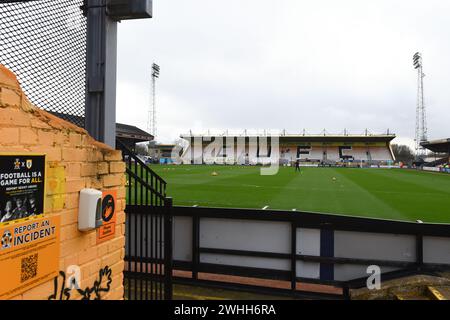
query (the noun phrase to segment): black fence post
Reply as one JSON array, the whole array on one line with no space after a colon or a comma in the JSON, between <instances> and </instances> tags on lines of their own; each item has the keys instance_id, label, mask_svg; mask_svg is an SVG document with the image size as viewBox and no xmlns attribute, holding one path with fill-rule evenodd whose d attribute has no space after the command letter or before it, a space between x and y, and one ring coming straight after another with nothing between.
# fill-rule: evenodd
<instances>
[{"instance_id":1,"label":"black fence post","mask_svg":"<svg viewBox=\"0 0 450 320\"><path fill-rule=\"evenodd\" d=\"M116 65L117 55L117 22L107 15L106 0L85 0L83 7L86 13L87 19L87 84L86 97L85 120L85 126L90 135L97 140L105 143L114 148L116 139L116 87L117 69Z\"/></svg>"},{"instance_id":2,"label":"black fence post","mask_svg":"<svg viewBox=\"0 0 450 320\"><path fill-rule=\"evenodd\" d=\"M417 235L416 236L416 258L417 270L419 271L422 269L424 261L423 260L423 236L419 234Z\"/></svg>"},{"instance_id":3,"label":"black fence post","mask_svg":"<svg viewBox=\"0 0 450 320\"><path fill-rule=\"evenodd\" d=\"M343 286L342 291L343 296L345 300L351 300L350 289L349 285L347 284L349 283L345 283Z\"/></svg>"},{"instance_id":4,"label":"black fence post","mask_svg":"<svg viewBox=\"0 0 450 320\"><path fill-rule=\"evenodd\" d=\"M334 258L334 229L326 229L322 228L320 231L320 256L327 258ZM334 280L334 263L326 262L320 262L320 280Z\"/></svg>"},{"instance_id":5,"label":"black fence post","mask_svg":"<svg viewBox=\"0 0 450 320\"><path fill-rule=\"evenodd\" d=\"M192 218L192 233L193 231L192 238L192 278L196 280L198 279L198 275L199 253L199 238L200 220L198 216L194 213L193 217Z\"/></svg>"},{"instance_id":6,"label":"black fence post","mask_svg":"<svg viewBox=\"0 0 450 320\"><path fill-rule=\"evenodd\" d=\"M292 221L291 224L291 289L292 291L296 291L297 275L296 268L297 262L296 258L297 244L297 227L294 221Z\"/></svg>"},{"instance_id":7,"label":"black fence post","mask_svg":"<svg viewBox=\"0 0 450 320\"><path fill-rule=\"evenodd\" d=\"M173 237L172 233L173 217L172 215L173 199L168 196L165 200L164 225L164 300L172 300L173 292L172 284L173 270Z\"/></svg>"}]
</instances>

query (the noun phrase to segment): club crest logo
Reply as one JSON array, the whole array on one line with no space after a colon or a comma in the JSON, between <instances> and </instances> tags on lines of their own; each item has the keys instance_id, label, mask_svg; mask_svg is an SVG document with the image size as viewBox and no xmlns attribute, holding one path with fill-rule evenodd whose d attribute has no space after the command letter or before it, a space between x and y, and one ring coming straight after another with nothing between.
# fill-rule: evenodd
<instances>
[{"instance_id":1,"label":"club crest logo","mask_svg":"<svg viewBox=\"0 0 450 320\"><path fill-rule=\"evenodd\" d=\"M20 170L21 166L21 164L20 159L16 159L14 163L14 170Z\"/></svg>"},{"instance_id":2,"label":"club crest logo","mask_svg":"<svg viewBox=\"0 0 450 320\"><path fill-rule=\"evenodd\" d=\"M32 160L30 159L28 160L26 160L26 165L27 169L31 169L32 167Z\"/></svg>"},{"instance_id":3,"label":"club crest logo","mask_svg":"<svg viewBox=\"0 0 450 320\"><path fill-rule=\"evenodd\" d=\"M3 250L8 249L12 247L12 242L13 240L11 232L8 230L6 230L3 234L2 238L1 239L1 249Z\"/></svg>"}]
</instances>

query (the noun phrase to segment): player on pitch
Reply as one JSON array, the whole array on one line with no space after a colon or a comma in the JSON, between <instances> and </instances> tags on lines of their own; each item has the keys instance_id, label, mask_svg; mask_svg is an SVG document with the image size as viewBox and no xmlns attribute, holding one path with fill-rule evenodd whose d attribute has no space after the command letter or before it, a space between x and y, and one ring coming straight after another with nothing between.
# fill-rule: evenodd
<instances>
[{"instance_id":1,"label":"player on pitch","mask_svg":"<svg viewBox=\"0 0 450 320\"><path fill-rule=\"evenodd\" d=\"M295 163L295 171L301 172L300 169L300 159L297 159Z\"/></svg>"}]
</instances>

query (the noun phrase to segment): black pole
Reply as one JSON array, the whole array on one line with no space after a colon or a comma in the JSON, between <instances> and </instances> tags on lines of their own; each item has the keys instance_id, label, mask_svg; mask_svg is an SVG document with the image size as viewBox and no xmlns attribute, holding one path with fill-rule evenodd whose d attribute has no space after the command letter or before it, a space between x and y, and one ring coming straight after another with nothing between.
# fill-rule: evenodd
<instances>
[{"instance_id":1,"label":"black pole","mask_svg":"<svg viewBox=\"0 0 450 320\"><path fill-rule=\"evenodd\" d=\"M192 218L192 272L192 278L196 280L198 279L198 267L200 259L199 258L199 250L200 242L199 237L200 233L199 228L200 230L200 220L199 216L194 214Z\"/></svg>"},{"instance_id":2,"label":"black pole","mask_svg":"<svg viewBox=\"0 0 450 320\"><path fill-rule=\"evenodd\" d=\"M164 281L164 300L172 300L173 293L172 284L173 260L173 238L172 231L173 219L172 215L173 199L168 196L165 200L164 225Z\"/></svg>"},{"instance_id":3,"label":"black pole","mask_svg":"<svg viewBox=\"0 0 450 320\"><path fill-rule=\"evenodd\" d=\"M297 226L296 224L293 220L291 223L291 289L292 291L296 291L297 283L297 272L296 268L297 262L296 256L297 252Z\"/></svg>"},{"instance_id":4,"label":"black pole","mask_svg":"<svg viewBox=\"0 0 450 320\"><path fill-rule=\"evenodd\" d=\"M114 148L115 148L116 124L116 75L117 53L117 22L107 17L106 0L85 0L82 8L87 18L87 84L85 118L85 126L90 135L97 140L105 143Z\"/></svg>"},{"instance_id":5,"label":"black pole","mask_svg":"<svg viewBox=\"0 0 450 320\"><path fill-rule=\"evenodd\" d=\"M416 235L416 259L417 269L419 272L422 268L424 263L423 254L423 237L421 234L417 234L419 235Z\"/></svg>"}]
</instances>

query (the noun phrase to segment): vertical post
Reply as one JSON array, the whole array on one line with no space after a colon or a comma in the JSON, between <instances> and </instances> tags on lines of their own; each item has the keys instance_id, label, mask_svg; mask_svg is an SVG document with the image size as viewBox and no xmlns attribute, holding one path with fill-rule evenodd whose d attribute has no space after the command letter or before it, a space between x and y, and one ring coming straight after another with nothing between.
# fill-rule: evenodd
<instances>
[{"instance_id":1,"label":"vertical post","mask_svg":"<svg viewBox=\"0 0 450 320\"><path fill-rule=\"evenodd\" d=\"M297 264L296 256L297 246L297 227L294 221L292 221L291 224L291 290L294 291L296 290L297 278L296 266Z\"/></svg>"},{"instance_id":2,"label":"vertical post","mask_svg":"<svg viewBox=\"0 0 450 320\"><path fill-rule=\"evenodd\" d=\"M144 214L140 213L139 230L139 242L140 246L139 263L139 272L143 274L144 263L147 264L148 260L146 259L147 257L143 250L144 248L144 242L146 238L146 235L144 235L143 222L144 224ZM143 281L147 282L147 278L143 279L141 279L140 284L140 300L143 300L143 294L145 293L143 289ZM140 204L142 204L143 198L143 185L144 184L140 183ZM144 167L140 166L140 177L143 178L143 168ZM138 188L138 185L135 185L135 188Z\"/></svg>"},{"instance_id":3,"label":"vertical post","mask_svg":"<svg viewBox=\"0 0 450 320\"><path fill-rule=\"evenodd\" d=\"M172 283L173 261L173 240L172 229L173 219L172 215L173 199L168 196L165 200L164 225L164 300L172 300Z\"/></svg>"},{"instance_id":4,"label":"vertical post","mask_svg":"<svg viewBox=\"0 0 450 320\"><path fill-rule=\"evenodd\" d=\"M149 282L148 278L149 270L149 262L153 258L149 253L149 235L151 238L151 234L149 234L149 222L148 220L149 214L145 214L145 259L146 257L145 264L145 273L146 277L145 286L145 300L149 300L149 287L148 282ZM148 193L149 193L147 188L145 188L145 204L148 208L149 204ZM145 179L147 186L148 184L148 172L146 169L145 174ZM144 178L144 175L140 177ZM129 189L131 189L131 186L129 186Z\"/></svg>"},{"instance_id":5,"label":"vertical post","mask_svg":"<svg viewBox=\"0 0 450 320\"><path fill-rule=\"evenodd\" d=\"M138 300L138 280L140 283L141 279L137 276L138 264L138 213L134 213L134 217L133 221L134 225L133 232L134 238L133 245L134 243L132 258L132 264L133 268L132 270L134 273L133 277L134 279L134 300ZM130 185L135 185L134 196L134 201L133 201L136 205L137 197L137 179L134 178L134 184ZM136 173L136 164L133 172Z\"/></svg>"},{"instance_id":6,"label":"vertical post","mask_svg":"<svg viewBox=\"0 0 450 320\"><path fill-rule=\"evenodd\" d=\"M90 135L97 140L105 143L114 148L115 148L116 129L116 85L117 51L117 22L112 20L106 14L106 0L85 0L84 7L87 17L87 88L86 97L85 126Z\"/></svg>"},{"instance_id":7,"label":"vertical post","mask_svg":"<svg viewBox=\"0 0 450 320\"><path fill-rule=\"evenodd\" d=\"M133 270L132 259L132 224L131 213L127 211L126 222L126 245L127 243L126 259L124 260L128 260L127 269L129 272ZM132 294L132 285L131 276L128 276L126 282L128 290L128 300L134 299L134 296ZM127 176L130 187L132 182L131 181L132 177L128 172L128 170L131 170L131 157L128 157L127 162ZM127 206L131 203L131 187L128 188Z\"/></svg>"},{"instance_id":8,"label":"vertical post","mask_svg":"<svg viewBox=\"0 0 450 320\"><path fill-rule=\"evenodd\" d=\"M228 157L227 151L228 153L227 146L227 139L225 134L222 139L222 151L221 153L222 155L220 160L223 165L227 165L226 161L226 157L224 157L224 154Z\"/></svg>"},{"instance_id":9,"label":"vertical post","mask_svg":"<svg viewBox=\"0 0 450 320\"><path fill-rule=\"evenodd\" d=\"M192 278L196 280L198 279L198 275L199 253L199 229L200 227L199 218L194 211L194 214L192 218L192 227L193 225L192 234Z\"/></svg>"},{"instance_id":10,"label":"vertical post","mask_svg":"<svg viewBox=\"0 0 450 320\"><path fill-rule=\"evenodd\" d=\"M152 65L152 100L151 104L152 104L149 114L148 125L148 129L149 131L153 136L155 140L157 135L156 116L156 79L159 78L160 74L160 66L154 63Z\"/></svg>"},{"instance_id":11,"label":"vertical post","mask_svg":"<svg viewBox=\"0 0 450 320\"><path fill-rule=\"evenodd\" d=\"M416 235L416 259L417 269L420 271L423 265L423 236L421 235Z\"/></svg>"},{"instance_id":12,"label":"vertical post","mask_svg":"<svg viewBox=\"0 0 450 320\"><path fill-rule=\"evenodd\" d=\"M194 154L195 156L194 149L194 139L191 134L190 141L190 151L191 153L190 164L192 164L193 166L194 162Z\"/></svg>"},{"instance_id":13,"label":"vertical post","mask_svg":"<svg viewBox=\"0 0 450 320\"><path fill-rule=\"evenodd\" d=\"M106 18L106 52L105 75L105 115L104 119L100 119L104 122L105 129L103 134L104 140L103 142L112 147L115 148L116 134L116 99L117 77L117 22L107 17Z\"/></svg>"},{"instance_id":14,"label":"vertical post","mask_svg":"<svg viewBox=\"0 0 450 320\"><path fill-rule=\"evenodd\" d=\"M320 236L320 257L334 257L334 231L331 229L321 229ZM334 280L334 264L328 263L320 263L320 280Z\"/></svg>"},{"instance_id":15,"label":"vertical post","mask_svg":"<svg viewBox=\"0 0 450 320\"><path fill-rule=\"evenodd\" d=\"M349 283L345 283L342 290L344 299L346 300L350 300L350 288L348 284Z\"/></svg>"}]
</instances>

